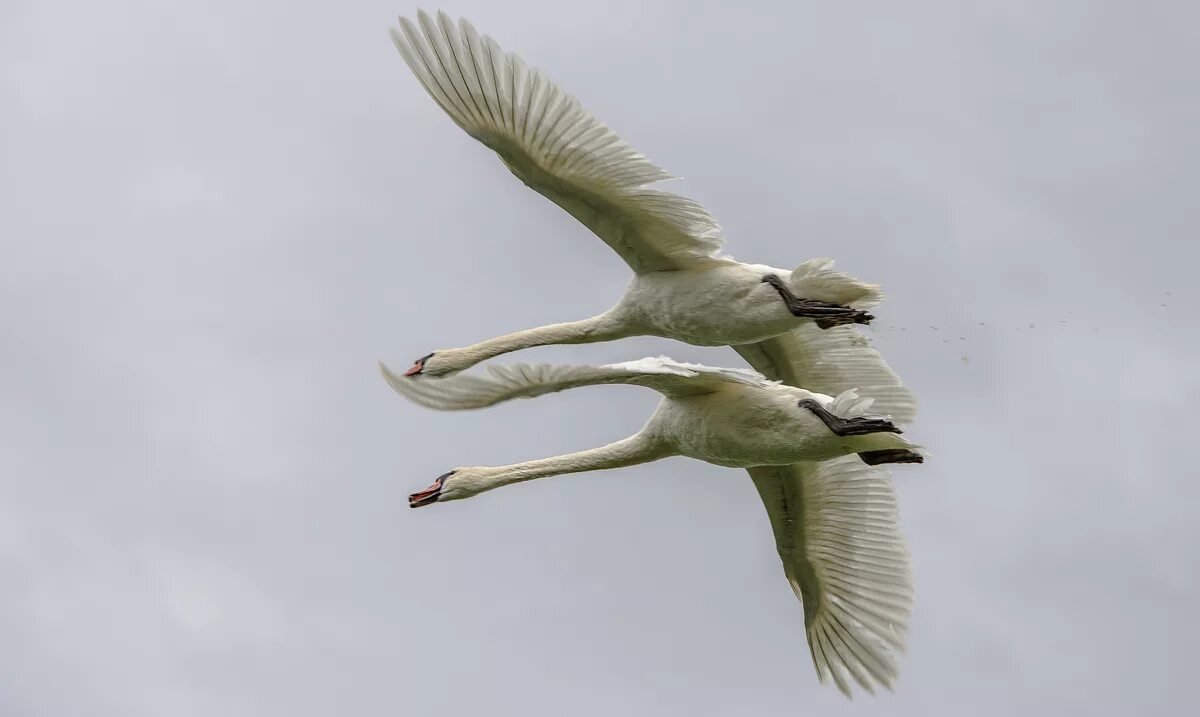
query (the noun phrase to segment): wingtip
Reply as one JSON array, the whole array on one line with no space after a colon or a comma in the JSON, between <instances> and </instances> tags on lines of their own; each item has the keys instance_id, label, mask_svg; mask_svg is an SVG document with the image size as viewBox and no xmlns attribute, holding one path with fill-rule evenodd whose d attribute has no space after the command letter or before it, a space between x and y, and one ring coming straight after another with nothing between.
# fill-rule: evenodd
<instances>
[{"instance_id":1,"label":"wingtip","mask_svg":"<svg viewBox=\"0 0 1200 717\"><path fill-rule=\"evenodd\" d=\"M397 49L403 52L403 46L404 42L402 33L397 27L389 26L388 31L389 36ZM398 20L402 23L406 19L402 17Z\"/></svg>"},{"instance_id":2,"label":"wingtip","mask_svg":"<svg viewBox=\"0 0 1200 717\"><path fill-rule=\"evenodd\" d=\"M437 13L437 22L439 27L447 38L458 33L458 29L457 25L451 16L443 10L439 9Z\"/></svg>"},{"instance_id":3,"label":"wingtip","mask_svg":"<svg viewBox=\"0 0 1200 717\"><path fill-rule=\"evenodd\" d=\"M382 360L378 360L377 364L381 374L384 379L393 389L397 389L398 378L388 367Z\"/></svg>"},{"instance_id":4,"label":"wingtip","mask_svg":"<svg viewBox=\"0 0 1200 717\"><path fill-rule=\"evenodd\" d=\"M414 34L418 33L418 29L416 25L409 17L402 15L398 17L398 21L400 29L391 28L397 32L399 36L403 38L407 41L406 34Z\"/></svg>"},{"instance_id":5,"label":"wingtip","mask_svg":"<svg viewBox=\"0 0 1200 717\"><path fill-rule=\"evenodd\" d=\"M432 41L432 38L435 37L436 21L429 13L422 9L418 9L417 14L417 19L418 23L426 37Z\"/></svg>"}]
</instances>

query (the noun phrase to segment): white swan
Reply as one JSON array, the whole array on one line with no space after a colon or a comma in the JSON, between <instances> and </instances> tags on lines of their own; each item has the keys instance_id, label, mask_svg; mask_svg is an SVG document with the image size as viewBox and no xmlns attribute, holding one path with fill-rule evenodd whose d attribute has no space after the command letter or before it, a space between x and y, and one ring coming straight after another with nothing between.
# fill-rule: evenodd
<instances>
[{"instance_id":1,"label":"white swan","mask_svg":"<svg viewBox=\"0 0 1200 717\"><path fill-rule=\"evenodd\" d=\"M489 367L490 376L465 375L415 382L396 375L380 364L384 377L398 393L424 406L446 410L477 408L520 397L529 397L586 385L623 383L650 387L665 395L659 407L639 433L606 446L572 454L498 467L459 467L439 477L431 487L410 496L410 507L467 498L504 485L556 475L629 466L680 454L723 466L746 467L765 504L787 578L803 604L809 647L821 683L830 678L849 697L851 679L870 692L874 682L889 687L898 672L893 653L902 649L911 607L911 583L906 549L898 529L896 499L888 472L847 454L857 453L868 463L922 461L917 447L897 435L898 429L885 418L862 415L872 402L848 391L834 398L770 381L750 370L712 368L658 358L605 366L526 366Z\"/></svg>"},{"instance_id":2,"label":"white swan","mask_svg":"<svg viewBox=\"0 0 1200 717\"><path fill-rule=\"evenodd\" d=\"M516 177L582 222L618 253L635 273L624 297L610 310L593 318L520 331L463 348L438 350L417 360L405 375L440 376L460 371L488 358L532 346L597 342L638 335L662 336L695 345L731 345L768 376L794 383L789 377L798 370L809 374L813 390L836 394L853 386L876 399L878 408L901 422L913 419L914 400L863 336L848 324L868 322L872 317L864 309L882 300L878 288L833 270L831 260L810 260L793 271L739 262L718 253L723 243L717 221L696 201L647 186L671 177L584 110L575 99L486 36L481 37L465 19L457 25L443 12L436 20L419 11L420 30L405 17L391 34L397 49L431 97L467 133L496 152Z\"/></svg>"}]
</instances>

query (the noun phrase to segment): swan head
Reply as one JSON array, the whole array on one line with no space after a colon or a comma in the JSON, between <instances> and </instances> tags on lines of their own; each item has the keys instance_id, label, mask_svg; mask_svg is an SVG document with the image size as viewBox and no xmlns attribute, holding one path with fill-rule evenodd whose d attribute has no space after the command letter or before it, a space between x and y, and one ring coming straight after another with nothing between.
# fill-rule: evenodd
<instances>
[{"instance_id":1,"label":"swan head","mask_svg":"<svg viewBox=\"0 0 1200 717\"><path fill-rule=\"evenodd\" d=\"M455 349L443 349L428 354L416 360L413 364L403 375L407 377L421 376L436 377L446 376L463 370L473 364L461 355L462 351Z\"/></svg>"},{"instance_id":2,"label":"swan head","mask_svg":"<svg viewBox=\"0 0 1200 717\"><path fill-rule=\"evenodd\" d=\"M469 498L489 488L484 481L484 476L479 469L459 468L447 472L438 477L430 486L409 496L409 508L417 508L436 503Z\"/></svg>"}]
</instances>

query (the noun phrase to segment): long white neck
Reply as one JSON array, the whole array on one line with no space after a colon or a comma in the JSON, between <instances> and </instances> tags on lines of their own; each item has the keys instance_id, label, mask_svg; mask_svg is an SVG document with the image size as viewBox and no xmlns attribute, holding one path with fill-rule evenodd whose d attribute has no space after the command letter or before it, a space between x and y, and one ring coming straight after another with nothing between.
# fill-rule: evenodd
<instances>
[{"instance_id":1,"label":"long white neck","mask_svg":"<svg viewBox=\"0 0 1200 717\"><path fill-rule=\"evenodd\" d=\"M583 320L549 325L520 331L497 337L456 350L458 360L468 366L507 353L531 347L562 344L575 344L608 341L633 335L627 324L609 312Z\"/></svg>"},{"instance_id":2,"label":"long white neck","mask_svg":"<svg viewBox=\"0 0 1200 717\"><path fill-rule=\"evenodd\" d=\"M654 461L677 453L653 434L643 431L628 438L600 447L569 454L505 466L479 469L479 476L470 478L474 494L511 484L545 477L590 471L620 468Z\"/></svg>"}]
</instances>

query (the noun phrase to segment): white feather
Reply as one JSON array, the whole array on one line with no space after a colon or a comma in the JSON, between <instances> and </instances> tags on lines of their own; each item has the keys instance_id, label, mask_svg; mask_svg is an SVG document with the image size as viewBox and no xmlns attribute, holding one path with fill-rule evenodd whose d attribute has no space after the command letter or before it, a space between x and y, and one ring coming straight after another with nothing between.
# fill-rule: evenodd
<instances>
[{"instance_id":1,"label":"white feather","mask_svg":"<svg viewBox=\"0 0 1200 717\"><path fill-rule=\"evenodd\" d=\"M679 362L663 356L601 366L573 365L490 365L486 367L487 375L460 374L445 378L411 377L397 375L380 362L382 376L396 392L422 406L439 410L458 410L480 408L516 398L529 398L582 386L609 384L625 384L646 386L670 396L694 395L718 390L721 384L734 383L770 388L777 385L751 370L718 368Z\"/></svg>"},{"instance_id":2,"label":"white feather","mask_svg":"<svg viewBox=\"0 0 1200 717\"><path fill-rule=\"evenodd\" d=\"M866 336L853 326L840 326L823 330L813 325L804 325L788 333L762 342L734 347L751 365L768 377L792 385L835 396L848 389L855 389L863 397L873 399L871 407L875 413L888 416L899 423L911 423L916 417L916 400L912 393L893 372Z\"/></svg>"},{"instance_id":3,"label":"white feather","mask_svg":"<svg viewBox=\"0 0 1200 717\"><path fill-rule=\"evenodd\" d=\"M793 270L789 277L789 286L796 295L858 308L867 308L878 304L884 300L880 285L867 283L842 272L834 270L834 260L826 258L809 259Z\"/></svg>"},{"instance_id":4,"label":"white feather","mask_svg":"<svg viewBox=\"0 0 1200 717\"><path fill-rule=\"evenodd\" d=\"M903 651L912 607L912 583L907 550L898 526L898 504L890 473L881 467L870 467L852 456L819 463L799 463L789 466L749 468L750 474L765 504L788 581L803 604L810 651L821 683L831 679L844 694L851 696L851 681L870 693L876 683L890 689L898 672L896 656Z\"/></svg>"},{"instance_id":5,"label":"white feather","mask_svg":"<svg viewBox=\"0 0 1200 717\"><path fill-rule=\"evenodd\" d=\"M417 24L400 17L400 29L390 33L399 52L431 97L464 131L496 152L518 178L577 218L613 248L637 273L704 265L714 259L722 246L719 224L701 205L690 199L647 186L673 177L657 166L581 107L578 101L512 53L505 53L490 37L480 37L465 19L456 24L443 12L435 20L421 10Z\"/></svg>"}]
</instances>

